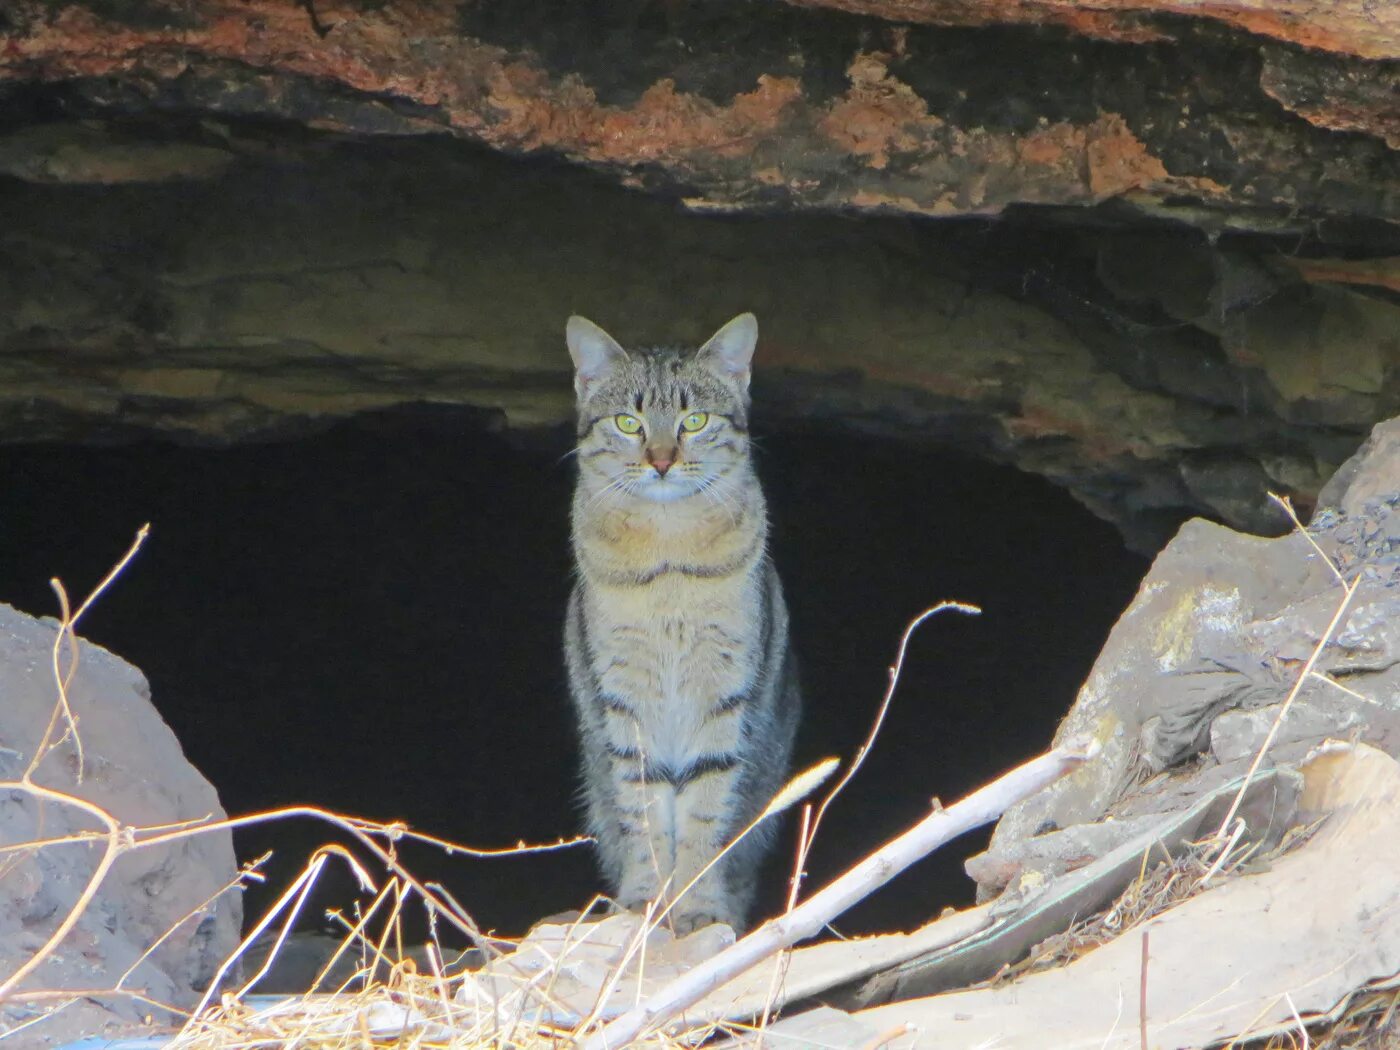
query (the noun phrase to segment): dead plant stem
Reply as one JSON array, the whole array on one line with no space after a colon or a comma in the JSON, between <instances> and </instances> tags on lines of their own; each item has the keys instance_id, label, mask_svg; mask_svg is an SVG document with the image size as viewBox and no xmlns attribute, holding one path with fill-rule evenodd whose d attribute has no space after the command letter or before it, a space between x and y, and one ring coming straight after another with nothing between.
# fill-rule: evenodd
<instances>
[{"instance_id":1,"label":"dead plant stem","mask_svg":"<svg viewBox=\"0 0 1400 1050\"><path fill-rule=\"evenodd\" d=\"M791 911L769 921L733 945L671 981L641 1004L581 1041L580 1050L606 1050L623 1047L642 1034L663 1025L727 981L796 942L814 935L835 917L942 844L999 816L1006 808L1050 784L1098 753L1096 743L1073 743L1047 753L1019 767L952 806L935 811L907 831L886 843Z\"/></svg>"},{"instance_id":2,"label":"dead plant stem","mask_svg":"<svg viewBox=\"0 0 1400 1050\"><path fill-rule=\"evenodd\" d=\"M123 828L116 819L103 808L78 797L23 781L0 783L0 790L20 791L39 798L80 809L107 826L106 844L102 855L78 898L51 935L38 950L0 985L0 1001L5 1000L24 979L38 968L72 930L93 900L100 886L123 849Z\"/></svg>"},{"instance_id":3,"label":"dead plant stem","mask_svg":"<svg viewBox=\"0 0 1400 1050\"><path fill-rule=\"evenodd\" d=\"M796 906L806 874L806 864L822 820L828 808L859 770L879 735L900 680L909 644L913 634L925 621L940 613L951 609L970 615L980 615L982 609L968 603L945 600L925 610L909 622L901 636L894 662L889 669L887 685L869 732L842 776L822 800L813 814L811 806L804 807L802 826L797 841L796 855L785 908L786 913L791 913ZM771 1019L773 1004L787 968L786 959L780 958L775 964L758 1029L758 1045L761 1050L763 1035Z\"/></svg>"},{"instance_id":4,"label":"dead plant stem","mask_svg":"<svg viewBox=\"0 0 1400 1050\"><path fill-rule=\"evenodd\" d=\"M84 763L84 756L76 719L69 703L68 690L77 667L78 649L75 627L82 616L121 573L139 550L149 534L150 526L148 522L139 529L130 548L90 593L75 612L71 612L67 594L58 578L51 579L50 584L59 599L61 615L58 632L51 648L51 667L59 697L44 733L34 751L21 779L28 782L56 742L51 739L60 716L67 726L65 736L72 735L77 756L77 780L81 783ZM65 637L69 640L69 658L66 672L60 667Z\"/></svg>"},{"instance_id":5,"label":"dead plant stem","mask_svg":"<svg viewBox=\"0 0 1400 1050\"><path fill-rule=\"evenodd\" d=\"M1217 836L1223 838L1236 816L1248 789L1297 697L1314 672L1315 666L1344 618L1360 583L1360 577L1348 583L1338 568L1302 525L1288 500L1271 493L1271 497L1287 512L1297 530L1301 532L1343 587L1344 594L1324 632L1313 649L1290 690L1255 756L1235 797L1217 832Z\"/></svg>"}]
</instances>

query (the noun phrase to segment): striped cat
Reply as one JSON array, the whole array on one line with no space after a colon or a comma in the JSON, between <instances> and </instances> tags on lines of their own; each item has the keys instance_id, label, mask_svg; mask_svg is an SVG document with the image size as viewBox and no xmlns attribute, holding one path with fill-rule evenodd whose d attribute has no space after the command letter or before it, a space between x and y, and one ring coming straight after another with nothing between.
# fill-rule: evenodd
<instances>
[{"instance_id":1,"label":"striped cat","mask_svg":"<svg viewBox=\"0 0 1400 1050\"><path fill-rule=\"evenodd\" d=\"M579 475L571 515L577 578L566 615L565 650L583 752L583 785L589 822L617 902L628 909L675 896L765 807L786 776L800 703L780 582L766 551L767 509L750 457L748 430L750 365L757 337L757 319L746 312L727 324L697 351L626 351L604 331L580 316L568 319L567 342L576 370ZM756 868L772 837L768 820L678 899L670 919L680 933L718 921L742 929L755 889Z\"/></svg>"}]
</instances>

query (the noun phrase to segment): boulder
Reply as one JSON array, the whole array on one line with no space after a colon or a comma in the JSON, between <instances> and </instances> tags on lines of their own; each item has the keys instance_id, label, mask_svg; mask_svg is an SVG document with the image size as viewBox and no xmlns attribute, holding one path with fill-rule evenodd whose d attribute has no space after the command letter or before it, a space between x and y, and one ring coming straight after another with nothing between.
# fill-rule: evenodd
<instances>
[{"instance_id":1,"label":"boulder","mask_svg":"<svg viewBox=\"0 0 1400 1050\"><path fill-rule=\"evenodd\" d=\"M1189 521L1159 556L1113 631L1056 739L1091 733L1103 746L1096 761L1009 811L997 827L988 851L967 863L982 897L1039 884L1120 844L1140 824L1131 817L1183 806L1248 768L1279 722L1262 767L1268 770L1328 738L1360 740L1400 757L1400 424L1400 417L1377 425L1368 441L1325 486L1306 536L1296 532L1275 539L1245 535L1203 520ZM1356 586L1354 595L1282 721L1283 705L1344 600L1343 579Z\"/></svg>"},{"instance_id":2,"label":"boulder","mask_svg":"<svg viewBox=\"0 0 1400 1050\"><path fill-rule=\"evenodd\" d=\"M147 1019L167 1020L158 1003L186 1009L195 1003L221 963L238 944L242 908L238 890L226 889L238 875L230 831L224 829L122 853L71 931L0 1007L0 1035L28 1023L15 1044L28 1047L59 1045L78 1036L104 1034ZM58 699L51 660L58 624L0 606L0 848L99 830L94 840L0 853L0 983L33 957L77 903L103 852L106 840L92 816L54 800L41 800L19 786ZM81 743L81 753L70 737L48 752L31 777L34 784L95 803L131 829L225 816L214 789L186 759L177 740L151 702L149 686L140 672L113 654L84 641L69 696ZM81 988L86 994L76 1000L25 994Z\"/></svg>"}]
</instances>

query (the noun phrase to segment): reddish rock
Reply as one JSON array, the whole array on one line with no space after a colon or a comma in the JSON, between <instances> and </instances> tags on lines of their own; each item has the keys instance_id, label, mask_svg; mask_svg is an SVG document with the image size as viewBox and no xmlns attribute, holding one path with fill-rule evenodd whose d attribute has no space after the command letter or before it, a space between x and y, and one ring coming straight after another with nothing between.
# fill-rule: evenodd
<instances>
[{"instance_id":1,"label":"reddish rock","mask_svg":"<svg viewBox=\"0 0 1400 1050\"><path fill-rule=\"evenodd\" d=\"M1400 57L1400 11L1391 5L1358 0L1340 0L1322 5L1308 0L1062 0L818 0L786 0L802 6L825 7L898 21L944 25L981 26L1000 22L1055 26L1111 40L1145 42L1172 37L1171 25L1163 16L1209 20L1265 37L1310 48L1375 59Z\"/></svg>"},{"instance_id":2,"label":"reddish rock","mask_svg":"<svg viewBox=\"0 0 1400 1050\"><path fill-rule=\"evenodd\" d=\"M277 0L173 0L132 9L43 0L14 0L0 47L0 84L77 84L90 95L149 98L151 106L290 119L311 127L373 135L447 132L510 152L547 151L611 170L631 184L678 187L698 207L794 204L945 215L994 213L1016 202L1090 204L1125 195L1161 203L1191 197L1222 209L1250 209L1267 204L1336 210L1340 200L1377 217L1395 217L1396 173L1336 142L1275 119L1278 102L1321 129L1354 130L1394 145L1398 121L1392 72L1372 60L1400 57L1400 13L1358 2L1323 5L1251 0L1218 3L1039 0L794 0L796 7L719 6L705 12L666 9L675 26L656 31L640 14L579 13L541 1L517 15L499 0L417 0L387 5L295 4ZM1006 47L1006 24L1060 26L1063 38L1027 35ZM1260 71L1252 71L1253 35L1277 42ZM985 44L937 26L986 26ZM1369 201L1360 186L1380 179L1383 199ZM1203 42L1192 37L1197 24L1216 34ZM1294 45L1325 52L1321 63ZM736 33L754 53L734 49Z\"/></svg>"}]
</instances>

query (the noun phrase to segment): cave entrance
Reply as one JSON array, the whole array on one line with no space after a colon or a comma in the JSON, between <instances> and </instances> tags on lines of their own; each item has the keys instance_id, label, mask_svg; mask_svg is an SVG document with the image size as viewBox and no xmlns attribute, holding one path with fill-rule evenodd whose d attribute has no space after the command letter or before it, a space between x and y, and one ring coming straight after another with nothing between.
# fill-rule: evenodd
<instances>
[{"instance_id":1,"label":"cave entrance","mask_svg":"<svg viewBox=\"0 0 1400 1050\"><path fill-rule=\"evenodd\" d=\"M60 444L9 445L0 450L0 486L11 509L0 557L5 600L35 614L55 611L47 579L58 574L75 595L96 583L144 521L154 526L145 549L85 621L84 635L138 665L150 679L155 704L232 814L303 801L382 820L388 818L479 847L556 839L577 831L574 748L560 652L563 609L570 579L566 516L572 481L568 431L502 432L465 409L420 407L360 416L303 439L208 449L145 441L106 447ZM1105 523L1043 479L940 449L839 429L774 426L760 401L759 456L804 676L807 709L796 761L854 753L874 716L901 629L919 610L948 597L982 605L983 617L935 619L916 636L888 722L866 766L829 816L808 869L818 883L926 811L931 795L951 799L1043 748L1146 566ZM440 881L488 928L518 934L540 916L581 905L599 885L587 850L513 859L466 860L410 848L405 855L415 874ZM845 932L907 928L972 894L960 862L975 845L966 841L922 864L846 917ZM247 914L256 917L330 831L300 820L239 831L235 841L242 861L276 849L267 886L248 890ZM776 851L761 908L777 906L790 849ZM346 907L350 880L330 879L317 903Z\"/></svg>"}]
</instances>

